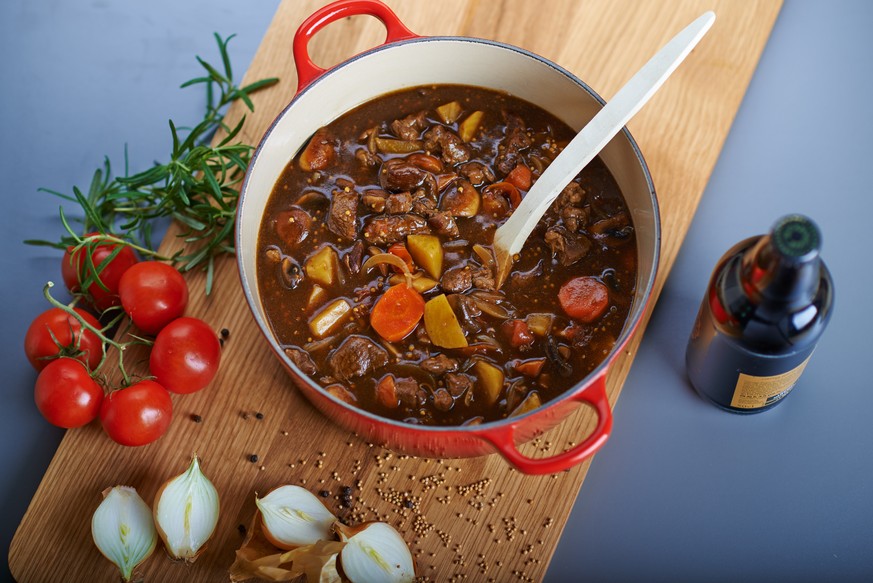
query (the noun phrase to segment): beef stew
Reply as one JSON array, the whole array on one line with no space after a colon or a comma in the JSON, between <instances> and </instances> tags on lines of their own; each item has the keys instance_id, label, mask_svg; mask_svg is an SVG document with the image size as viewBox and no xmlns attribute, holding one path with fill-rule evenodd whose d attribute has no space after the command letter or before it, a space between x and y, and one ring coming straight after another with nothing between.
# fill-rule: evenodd
<instances>
[{"instance_id":1,"label":"beef stew","mask_svg":"<svg viewBox=\"0 0 873 583\"><path fill-rule=\"evenodd\" d=\"M636 243L630 215L613 177L597 158L562 193L531 236L502 289L496 290L489 246L494 232L575 132L551 114L510 95L468 86L431 86L391 93L353 109L317 132L285 169L270 197L259 234L257 272L261 297L270 324L290 359L334 396L379 415L415 424L460 425L494 420L528 412L580 382L608 355L627 320L636 280Z\"/></svg>"}]
</instances>

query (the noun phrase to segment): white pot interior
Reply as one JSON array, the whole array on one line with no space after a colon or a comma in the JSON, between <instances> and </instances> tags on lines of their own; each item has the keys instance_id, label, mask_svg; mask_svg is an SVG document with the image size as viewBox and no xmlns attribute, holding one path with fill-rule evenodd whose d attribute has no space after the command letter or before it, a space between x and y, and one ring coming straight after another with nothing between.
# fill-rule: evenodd
<instances>
[{"instance_id":1,"label":"white pot interior","mask_svg":"<svg viewBox=\"0 0 873 583\"><path fill-rule=\"evenodd\" d=\"M354 107L387 93L414 86L437 84L465 84L501 90L539 105L578 131L602 106L578 80L566 71L536 56L516 48L477 39L432 37L386 45L345 62L321 77L295 98L269 129L251 163L241 195L237 231L237 256L246 295L258 322L278 354L282 353L272 336L260 299L256 275L257 240L262 214L273 187L287 164L315 131ZM659 222L652 184L640 154L627 133L618 134L600 155L617 181L631 211L636 232L639 259L636 301L628 318L625 335L640 316L654 279L660 241Z\"/></svg>"}]
</instances>

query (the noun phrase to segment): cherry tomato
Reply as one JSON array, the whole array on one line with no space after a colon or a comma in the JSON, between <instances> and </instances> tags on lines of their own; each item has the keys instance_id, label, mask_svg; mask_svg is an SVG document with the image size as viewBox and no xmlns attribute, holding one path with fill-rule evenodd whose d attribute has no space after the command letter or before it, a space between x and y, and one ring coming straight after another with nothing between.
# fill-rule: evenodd
<instances>
[{"instance_id":1,"label":"cherry tomato","mask_svg":"<svg viewBox=\"0 0 873 583\"><path fill-rule=\"evenodd\" d=\"M83 426L97 417L103 400L103 389L89 374L86 368L80 361L68 358L60 358L49 363L38 376L35 386L34 396L37 407L48 422L59 427L70 428Z\"/></svg>"},{"instance_id":2,"label":"cherry tomato","mask_svg":"<svg viewBox=\"0 0 873 583\"><path fill-rule=\"evenodd\" d=\"M124 272L138 261L131 247L123 246L114 258L100 271L99 278L106 290L95 280L84 291L90 298L93 305L102 312L109 308L120 304L118 293L119 282ZM80 283L88 278L90 270L86 259L89 250L84 247L75 251L70 246L65 253L62 260L62 277L68 289L72 292L80 292ZM96 246L91 253L91 258L94 268L99 268L100 264L113 252L117 245L109 243L104 243ZM98 233L91 233L85 236L95 235Z\"/></svg>"},{"instance_id":3,"label":"cherry tomato","mask_svg":"<svg viewBox=\"0 0 873 583\"><path fill-rule=\"evenodd\" d=\"M154 335L170 322L183 315L188 299L188 290L186 282L178 270L168 264L157 261L143 261L128 268L121 277L118 290L123 309L139 329L148 334Z\"/></svg>"},{"instance_id":4,"label":"cherry tomato","mask_svg":"<svg viewBox=\"0 0 873 583\"><path fill-rule=\"evenodd\" d=\"M59 308L53 307L37 316L32 322L25 335L24 347L27 358L37 371L43 370L52 359L59 356L68 356L73 357L88 365L90 370L94 371L102 359L102 343L98 336L87 328L83 330L81 324L76 318ZM86 323L100 330L100 324L91 314L76 307L75 312L81 316Z\"/></svg>"},{"instance_id":5,"label":"cherry tomato","mask_svg":"<svg viewBox=\"0 0 873 583\"><path fill-rule=\"evenodd\" d=\"M128 446L141 446L155 441L165 433L171 421L172 415L172 401L167 390L155 381L144 380L125 388L111 392L104 398L100 413L101 422L105 431L114 442Z\"/></svg>"},{"instance_id":6,"label":"cherry tomato","mask_svg":"<svg viewBox=\"0 0 873 583\"><path fill-rule=\"evenodd\" d=\"M220 346L217 335L206 323L199 319L188 317L182 317L173 321L161 330L157 336L151 350L150 361L150 370L158 382L173 393L193 393L205 387L214 377L218 369L220 358Z\"/></svg>"}]
</instances>

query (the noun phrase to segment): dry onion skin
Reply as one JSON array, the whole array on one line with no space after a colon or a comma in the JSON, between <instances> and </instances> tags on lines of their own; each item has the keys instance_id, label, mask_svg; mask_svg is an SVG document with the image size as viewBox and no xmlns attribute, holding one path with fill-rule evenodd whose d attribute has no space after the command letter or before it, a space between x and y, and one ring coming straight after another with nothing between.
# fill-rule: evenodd
<instances>
[{"instance_id":1,"label":"dry onion skin","mask_svg":"<svg viewBox=\"0 0 873 583\"><path fill-rule=\"evenodd\" d=\"M320 541L288 551L279 551L264 535L260 511L256 510L242 545L236 552L236 558L229 570L230 581L234 583L256 579L273 582L286 581L299 581L304 578L309 583L341 583L336 567L336 560L339 552L345 544L338 541Z\"/></svg>"},{"instance_id":2,"label":"dry onion skin","mask_svg":"<svg viewBox=\"0 0 873 583\"><path fill-rule=\"evenodd\" d=\"M218 522L220 505L218 492L210 480L202 473L198 459L195 454L188 469L183 473L169 480L159 489L154 501L154 520L159 534L169 555L174 558L183 560L190 563L196 560L213 534Z\"/></svg>"},{"instance_id":3,"label":"dry onion skin","mask_svg":"<svg viewBox=\"0 0 873 583\"><path fill-rule=\"evenodd\" d=\"M290 550L300 546L310 545L322 540L331 539L332 527L336 518L317 497L304 488L292 485L285 485L275 489L262 498L256 498L256 505L262 516L264 534L269 541L280 549Z\"/></svg>"},{"instance_id":4,"label":"dry onion skin","mask_svg":"<svg viewBox=\"0 0 873 583\"><path fill-rule=\"evenodd\" d=\"M135 568L151 555L157 545L157 534L150 509L133 487L117 486L103 492L104 499L95 511L92 517L91 527L94 543L103 555L118 567L124 581L129 581Z\"/></svg>"},{"instance_id":5,"label":"dry onion skin","mask_svg":"<svg viewBox=\"0 0 873 583\"><path fill-rule=\"evenodd\" d=\"M352 583L411 583L416 579L413 558L403 537L389 524L382 522L370 522L352 528L337 523L336 529L345 545L339 555L339 561L343 574Z\"/></svg>"}]
</instances>

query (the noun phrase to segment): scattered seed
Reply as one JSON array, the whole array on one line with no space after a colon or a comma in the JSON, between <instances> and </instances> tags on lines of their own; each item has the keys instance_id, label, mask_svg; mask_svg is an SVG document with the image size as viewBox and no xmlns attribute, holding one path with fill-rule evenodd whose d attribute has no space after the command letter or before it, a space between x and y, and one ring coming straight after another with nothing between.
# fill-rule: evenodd
<instances>
[{"instance_id":1,"label":"scattered seed","mask_svg":"<svg viewBox=\"0 0 873 583\"><path fill-rule=\"evenodd\" d=\"M239 524L237 528L240 534L244 536L246 534L247 530L244 524Z\"/></svg>"},{"instance_id":2,"label":"scattered seed","mask_svg":"<svg viewBox=\"0 0 873 583\"><path fill-rule=\"evenodd\" d=\"M228 329L226 328L222 328L220 332L221 336L224 338L228 338L230 333Z\"/></svg>"},{"instance_id":3,"label":"scattered seed","mask_svg":"<svg viewBox=\"0 0 873 583\"><path fill-rule=\"evenodd\" d=\"M255 413L255 417L259 420L263 420L264 418L264 414L260 412Z\"/></svg>"},{"instance_id":4,"label":"scattered seed","mask_svg":"<svg viewBox=\"0 0 873 583\"><path fill-rule=\"evenodd\" d=\"M258 455L256 454L250 454L248 460L252 463L256 463L259 459Z\"/></svg>"},{"instance_id":5,"label":"scattered seed","mask_svg":"<svg viewBox=\"0 0 873 583\"><path fill-rule=\"evenodd\" d=\"M196 423L200 423L202 421L202 417L198 414L192 414L190 417L191 420Z\"/></svg>"},{"instance_id":6,"label":"scattered seed","mask_svg":"<svg viewBox=\"0 0 873 583\"><path fill-rule=\"evenodd\" d=\"M320 490L319 493L320 496L324 498L326 498L330 496L330 492L326 490Z\"/></svg>"}]
</instances>

